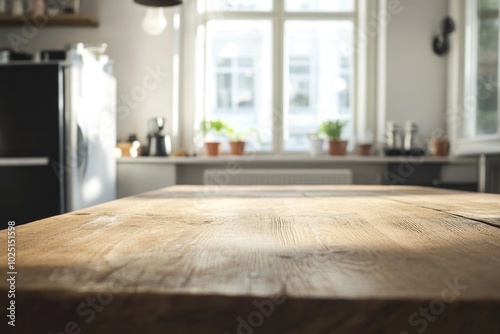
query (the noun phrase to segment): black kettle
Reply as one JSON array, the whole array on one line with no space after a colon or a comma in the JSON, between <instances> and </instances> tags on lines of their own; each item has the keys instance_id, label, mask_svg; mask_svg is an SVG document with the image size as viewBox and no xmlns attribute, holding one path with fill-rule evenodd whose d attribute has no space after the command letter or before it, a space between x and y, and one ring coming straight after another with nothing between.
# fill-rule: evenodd
<instances>
[{"instance_id":1,"label":"black kettle","mask_svg":"<svg viewBox=\"0 0 500 334\"><path fill-rule=\"evenodd\" d=\"M168 157L171 153L171 139L169 135L164 135L162 132L165 126L165 119L162 117L155 117L149 121L148 147L148 155L151 156L164 157Z\"/></svg>"}]
</instances>

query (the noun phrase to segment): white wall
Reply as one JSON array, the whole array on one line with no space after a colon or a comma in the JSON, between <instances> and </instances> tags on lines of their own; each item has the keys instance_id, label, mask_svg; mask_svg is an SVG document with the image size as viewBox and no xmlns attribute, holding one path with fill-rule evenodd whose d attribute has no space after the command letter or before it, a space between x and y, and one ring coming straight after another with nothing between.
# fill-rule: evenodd
<instances>
[{"instance_id":1,"label":"white wall","mask_svg":"<svg viewBox=\"0 0 500 334\"><path fill-rule=\"evenodd\" d=\"M403 127L404 121L409 120L417 122L420 128L419 133L425 139L430 138L435 129L441 129L445 130L447 62L447 56L441 57L434 54L432 50L432 39L440 30L441 21L448 15L448 0L401 0L401 12L393 17L387 28L386 94L386 121L398 121ZM388 0L388 4L398 0Z\"/></svg>"},{"instance_id":2,"label":"white wall","mask_svg":"<svg viewBox=\"0 0 500 334\"><path fill-rule=\"evenodd\" d=\"M57 49L64 48L66 44L78 42L97 44L104 42L108 44L108 53L114 61L114 72L118 82L118 107L120 111L118 117L118 139L126 139L130 133L137 133L142 141L146 144L147 128L147 119L157 116L164 116L171 120L172 77L172 61L173 35L172 20L173 12L178 8L172 8L164 10L168 21L167 31L157 36L146 35L142 30L141 23L144 16L146 7L135 4L132 0L83 0L82 5L82 12L92 13L96 16L100 24L99 28L46 27L42 29L27 43L20 46L22 51L33 52L45 49ZM143 85L143 81L148 75L148 68L155 71L158 67L162 73L168 73L154 89L147 90L145 98L137 94L145 91L139 88ZM12 32L23 36L22 28L0 28L0 47L9 47L10 43L7 35ZM135 91L136 101L132 107L128 107L126 95L131 96ZM148 85L153 87L154 81L150 80Z\"/></svg>"}]
</instances>

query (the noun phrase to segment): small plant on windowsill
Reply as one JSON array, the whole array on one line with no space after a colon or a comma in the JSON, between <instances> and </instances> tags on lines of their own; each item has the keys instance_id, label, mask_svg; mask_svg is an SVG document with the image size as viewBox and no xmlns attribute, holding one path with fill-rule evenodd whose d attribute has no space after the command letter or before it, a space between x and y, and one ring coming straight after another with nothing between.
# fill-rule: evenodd
<instances>
[{"instance_id":1,"label":"small plant on windowsill","mask_svg":"<svg viewBox=\"0 0 500 334\"><path fill-rule=\"evenodd\" d=\"M206 154L209 156L218 156L220 151L220 142L215 138L219 138L225 134L223 133L227 133L229 128L226 123L220 120L214 120L210 121L204 120L201 124L201 129L203 133L205 140L205 144Z\"/></svg>"},{"instance_id":2,"label":"small plant on windowsill","mask_svg":"<svg viewBox=\"0 0 500 334\"><path fill-rule=\"evenodd\" d=\"M227 127L227 132L226 133L230 140L230 155L243 155L245 150L245 146L248 139L253 135L256 137L257 141L261 141L260 140L259 132L255 128L251 128L246 130L241 130L237 131L231 127Z\"/></svg>"},{"instance_id":3,"label":"small plant on windowsill","mask_svg":"<svg viewBox=\"0 0 500 334\"><path fill-rule=\"evenodd\" d=\"M372 151L373 141L373 135L370 130L366 130L362 135L358 137L357 153L361 156L367 156L371 155Z\"/></svg>"},{"instance_id":4,"label":"small plant on windowsill","mask_svg":"<svg viewBox=\"0 0 500 334\"><path fill-rule=\"evenodd\" d=\"M347 149L347 141L341 139L343 129L347 125L346 121L337 120L335 121L326 121L321 124L320 128L320 132L324 134L328 137L329 141L329 154L333 156L341 156L346 155Z\"/></svg>"}]
</instances>

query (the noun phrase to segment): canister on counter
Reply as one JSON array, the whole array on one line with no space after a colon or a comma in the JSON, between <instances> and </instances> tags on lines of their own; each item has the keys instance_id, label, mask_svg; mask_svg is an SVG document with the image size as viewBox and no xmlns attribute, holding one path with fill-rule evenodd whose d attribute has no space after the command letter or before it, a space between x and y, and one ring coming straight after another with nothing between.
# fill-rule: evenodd
<instances>
[{"instance_id":1,"label":"canister on counter","mask_svg":"<svg viewBox=\"0 0 500 334\"><path fill-rule=\"evenodd\" d=\"M7 0L0 0L0 15L8 14L7 13Z\"/></svg>"},{"instance_id":2,"label":"canister on counter","mask_svg":"<svg viewBox=\"0 0 500 334\"><path fill-rule=\"evenodd\" d=\"M17 15L19 16L24 14L24 7L23 0L13 0L11 10L11 14L13 15Z\"/></svg>"},{"instance_id":3,"label":"canister on counter","mask_svg":"<svg viewBox=\"0 0 500 334\"><path fill-rule=\"evenodd\" d=\"M34 16L41 16L45 15L45 1L43 0L31 0L31 9Z\"/></svg>"}]
</instances>

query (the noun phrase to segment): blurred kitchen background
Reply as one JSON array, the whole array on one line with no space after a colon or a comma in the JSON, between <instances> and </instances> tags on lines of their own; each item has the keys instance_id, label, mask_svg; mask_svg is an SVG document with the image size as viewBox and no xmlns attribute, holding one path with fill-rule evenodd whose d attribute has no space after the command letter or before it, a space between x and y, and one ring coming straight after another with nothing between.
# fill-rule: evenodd
<instances>
[{"instance_id":1,"label":"blurred kitchen background","mask_svg":"<svg viewBox=\"0 0 500 334\"><path fill-rule=\"evenodd\" d=\"M0 60L5 67L14 64L10 57L32 56L36 61L71 62L74 58L58 59L56 53L42 52L75 50L91 56L115 81L115 117L109 126L116 131L112 154L117 163L108 187L115 187L105 200L126 196L175 184L261 184L271 181L262 176L270 171L299 171L299 178L282 182L329 183L328 179L314 178L318 171L343 170L345 175L340 183L369 184L413 184L466 190L499 192L498 157L500 150L498 111L498 0L418 0L384 1L339 0L333 1L307 0L267 1L188 0L178 5L161 7L165 22L155 8L129 0L33 1L0 0ZM330 157L326 133L321 131L321 124L330 119L345 122L341 137L348 140L347 156ZM243 158L229 154L229 134L246 127L257 133L247 145ZM226 130L209 138L203 130L203 121L223 121ZM220 157L208 157L203 143L215 139L223 141ZM283 10L291 19L284 23L282 31L274 31L270 19ZM247 182L230 171L230 163L243 170L253 170ZM430 143L433 138L443 140L439 153L433 154ZM47 22L31 18L40 5ZM474 22L475 38L468 38L467 22ZM42 86L44 80L26 85L26 90ZM477 114L469 118L466 111L478 105ZM6 83L0 97L13 93ZM86 204L72 208L67 203L58 210L78 209ZM22 199L28 190L13 189ZM313 143L318 138L323 141L314 148ZM285 42L273 44L273 37ZM3 108L0 115L13 112ZM355 27L356 22L364 22L365 26ZM3 152L0 159L10 158Z\"/></svg>"}]
</instances>

